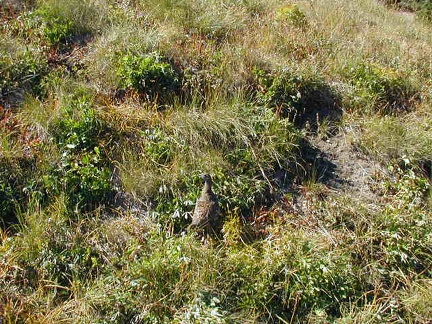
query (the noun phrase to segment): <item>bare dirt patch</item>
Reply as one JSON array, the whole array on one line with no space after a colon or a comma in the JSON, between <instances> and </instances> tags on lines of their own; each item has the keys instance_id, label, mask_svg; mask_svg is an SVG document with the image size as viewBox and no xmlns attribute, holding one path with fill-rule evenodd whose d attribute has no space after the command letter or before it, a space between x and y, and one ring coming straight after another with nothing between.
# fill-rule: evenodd
<instances>
[{"instance_id":1,"label":"bare dirt patch","mask_svg":"<svg viewBox=\"0 0 432 324\"><path fill-rule=\"evenodd\" d=\"M376 183L374 179L377 175L381 175L387 171L381 165L370 157L362 153L354 144L349 130L343 130L334 136L324 139L316 137L309 140L311 144L319 153L316 158L325 161L324 165L332 165L331 169L323 170L320 172L318 180L329 187L360 199L371 201L376 201L380 198L374 193L373 188Z\"/></svg>"}]
</instances>

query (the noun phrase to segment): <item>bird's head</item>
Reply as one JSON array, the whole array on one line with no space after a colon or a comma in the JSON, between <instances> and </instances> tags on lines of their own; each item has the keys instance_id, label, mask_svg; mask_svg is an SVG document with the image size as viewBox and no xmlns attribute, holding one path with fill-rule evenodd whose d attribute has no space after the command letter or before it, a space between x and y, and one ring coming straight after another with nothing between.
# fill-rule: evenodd
<instances>
[{"instance_id":1,"label":"bird's head","mask_svg":"<svg viewBox=\"0 0 432 324\"><path fill-rule=\"evenodd\" d=\"M208 174L201 174L200 177L206 182L211 184L212 183L212 179L210 175Z\"/></svg>"}]
</instances>

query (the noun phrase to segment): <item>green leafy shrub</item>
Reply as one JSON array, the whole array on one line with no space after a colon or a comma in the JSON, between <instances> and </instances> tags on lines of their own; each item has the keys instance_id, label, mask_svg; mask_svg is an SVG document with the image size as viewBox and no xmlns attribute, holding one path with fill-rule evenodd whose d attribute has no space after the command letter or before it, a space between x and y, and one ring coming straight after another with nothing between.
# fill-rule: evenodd
<instances>
[{"instance_id":1,"label":"green leafy shrub","mask_svg":"<svg viewBox=\"0 0 432 324\"><path fill-rule=\"evenodd\" d=\"M120 57L119 62L119 67L117 71L120 87L127 89L133 89L140 93L147 95L149 99L163 99L169 97L171 92L177 90L179 83L179 78L176 72L171 65L162 56L157 53L153 53L147 55L141 56L129 54Z\"/></svg>"},{"instance_id":2,"label":"green leafy shrub","mask_svg":"<svg viewBox=\"0 0 432 324\"><path fill-rule=\"evenodd\" d=\"M105 128L92 108L88 98L78 96L65 108L66 114L53 127L53 138L61 154L60 161L52 168L50 173L43 177L43 186L49 195L65 194L68 198L68 202L75 210L90 210L108 201L113 191L113 186L111 182L111 172L106 158L102 152L98 139Z\"/></svg>"},{"instance_id":3,"label":"green leafy shrub","mask_svg":"<svg viewBox=\"0 0 432 324\"><path fill-rule=\"evenodd\" d=\"M326 119L337 121L341 116L339 97L337 93L320 78L315 76L310 76L295 75L289 71L275 72L271 72L259 69L255 69L254 73L260 90L257 96L258 102L275 110L277 114L293 121L298 125L303 125L307 123L315 126Z\"/></svg>"},{"instance_id":4,"label":"green leafy shrub","mask_svg":"<svg viewBox=\"0 0 432 324\"><path fill-rule=\"evenodd\" d=\"M238 209L243 216L250 215L255 207L267 204L271 199L269 192L270 191L269 184L260 174L259 166L255 159L249 150L236 150L226 156L231 165L231 170L217 170L214 178L215 188L219 194L220 203L224 211Z\"/></svg>"},{"instance_id":5,"label":"green leafy shrub","mask_svg":"<svg viewBox=\"0 0 432 324\"><path fill-rule=\"evenodd\" d=\"M423 275L429 278L432 274L429 264L432 262L432 252L430 244L431 228L431 222L430 215L422 209L410 207L410 211L406 210L407 203L402 201L400 208L388 208L377 220L377 230L375 240L375 257L378 262L377 266L381 272L384 282L390 285L395 276L400 276Z\"/></svg>"},{"instance_id":6,"label":"green leafy shrub","mask_svg":"<svg viewBox=\"0 0 432 324\"><path fill-rule=\"evenodd\" d=\"M194 53L188 53L190 59L181 67L182 71L182 94L187 101L202 100L203 102L210 101L212 97L217 93L217 96L225 96L229 97L230 93L227 93L228 84L224 84L227 74L226 58L218 48L217 44L209 41L211 45L207 48L205 48L205 53L200 54ZM192 42L190 50L195 51L193 42L200 41L193 38L189 41Z\"/></svg>"},{"instance_id":7,"label":"green leafy shrub","mask_svg":"<svg viewBox=\"0 0 432 324\"><path fill-rule=\"evenodd\" d=\"M364 64L362 63L350 69L349 76L355 92L353 100L355 106L361 106L372 107L376 111L386 114L396 114L412 110L413 106L419 101L419 90L412 84L407 76L393 69L387 69L375 64Z\"/></svg>"},{"instance_id":8,"label":"green leafy shrub","mask_svg":"<svg viewBox=\"0 0 432 324\"><path fill-rule=\"evenodd\" d=\"M273 198L269 193L269 183L262 179L258 173L253 176L244 175L225 169L221 169L213 171L214 190L218 196L219 202L222 210L224 214L231 210L238 210L244 218L251 216L255 207L269 203ZM199 197L203 184L198 172L190 174L185 174L173 185L161 185L157 194L153 196L153 201L156 206L155 210L159 215L159 222L163 224L166 223L173 223L175 231L180 231L184 229L190 221L190 216L197 198Z\"/></svg>"},{"instance_id":9,"label":"green leafy shrub","mask_svg":"<svg viewBox=\"0 0 432 324\"><path fill-rule=\"evenodd\" d=\"M312 308L323 312L329 316L338 316L340 313L340 304L347 302L354 302L359 298L362 291L359 284L359 279L355 274L353 267L349 258L340 256L336 257L329 255L324 255L308 257L308 248L306 243L305 250L305 255L297 259L292 266L292 276L288 277L286 282L287 286L285 287L290 293L290 300L287 300L288 304L298 302L297 316L308 314ZM283 295L287 296L287 291ZM286 268L285 271L290 271Z\"/></svg>"},{"instance_id":10,"label":"green leafy shrub","mask_svg":"<svg viewBox=\"0 0 432 324\"><path fill-rule=\"evenodd\" d=\"M218 323L244 321L261 322L295 319L300 321L315 310L323 312L331 319L339 314L339 303L357 299L361 293L358 283L357 269L351 266L349 258L325 249L314 247L317 242L307 242L302 238L293 236L260 242L252 246L243 244L232 248L220 247L201 247L197 241L188 236L169 236L159 233L147 233L145 242L132 252L126 252L125 257L133 257L128 266L121 269L118 276L109 275L101 276L95 282L88 297L96 296L91 302L100 320L110 318L118 322L132 321L138 318L151 322L206 321ZM155 303L162 298L165 300L163 305Z\"/></svg>"},{"instance_id":11,"label":"green leafy shrub","mask_svg":"<svg viewBox=\"0 0 432 324\"><path fill-rule=\"evenodd\" d=\"M85 245L82 238L71 238L69 233L62 233L58 231L56 237L47 238L37 256L35 260L29 260L32 267L36 269L41 279L50 280L63 287L67 287L73 279L78 279L85 280L90 278L96 274L101 263L98 254L91 246ZM57 296L63 298L68 297L70 292L68 290L60 288Z\"/></svg>"},{"instance_id":12,"label":"green leafy shrub","mask_svg":"<svg viewBox=\"0 0 432 324\"><path fill-rule=\"evenodd\" d=\"M93 209L108 202L111 197L113 190L111 179L112 174L110 169L105 166L98 147L95 148L93 153L88 152L78 155L70 155L67 151L63 153L60 163L55 169L51 170L51 173L43 178L44 186L50 194L58 195L62 193L67 194L69 206L78 211L88 211Z\"/></svg>"},{"instance_id":13,"label":"green leafy shrub","mask_svg":"<svg viewBox=\"0 0 432 324\"><path fill-rule=\"evenodd\" d=\"M388 167L390 173L394 175L393 181L390 180L385 182L385 192L391 195L395 195L395 198L399 205L399 207L415 208L423 205L425 199L429 194L431 185L429 179L424 176L423 172L420 171L416 165L411 162L409 158L406 157L401 160L400 165L391 165Z\"/></svg>"},{"instance_id":14,"label":"green leafy shrub","mask_svg":"<svg viewBox=\"0 0 432 324\"><path fill-rule=\"evenodd\" d=\"M46 209L39 209L34 213L24 213L20 229L28 236L14 242L19 250L19 256L16 261L22 270L16 280L26 280L26 288L29 293L40 288L40 281L46 281L54 285L44 286L45 292L50 294L54 302L61 302L68 299L72 292L69 288L73 282L84 282L95 278L104 267L100 252L90 239L82 223L69 221L66 217L68 213L64 200L60 198Z\"/></svg>"},{"instance_id":15,"label":"green leafy shrub","mask_svg":"<svg viewBox=\"0 0 432 324\"><path fill-rule=\"evenodd\" d=\"M426 20L424 21L432 22L432 3L428 0L381 0L386 4L390 6L399 8L403 10L415 11L421 19Z\"/></svg>"},{"instance_id":16,"label":"green leafy shrub","mask_svg":"<svg viewBox=\"0 0 432 324\"><path fill-rule=\"evenodd\" d=\"M105 5L86 0L82 1L78 0L62 1L64 0L45 0L33 5L32 11L24 11L18 16L16 15L11 19L6 22L7 28L13 35L18 36L26 43L29 44L49 46L53 49L60 46L63 49L73 42L79 42L86 36L100 30L101 26L106 23L109 18Z\"/></svg>"},{"instance_id":17,"label":"green leafy shrub","mask_svg":"<svg viewBox=\"0 0 432 324\"><path fill-rule=\"evenodd\" d=\"M430 23L432 22L432 4L430 1L424 0L421 4L418 14L419 17L424 20Z\"/></svg>"},{"instance_id":18,"label":"green leafy shrub","mask_svg":"<svg viewBox=\"0 0 432 324\"><path fill-rule=\"evenodd\" d=\"M90 106L89 99L84 97L73 101L69 106L65 108L66 112L65 118L61 118L58 122L53 131L54 139L61 149L66 151L69 150L73 152L88 151L92 151L97 144L98 138L102 131L103 127L95 112Z\"/></svg>"},{"instance_id":19,"label":"green leafy shrub","mask_svg":"<svg viewBox=\"0 0 432 324\"><path fill-rule=\"evenodd\" d=\"M374 215L368 226L374 235L370 239L371 249L362 256L362 260L374 260L374 267L378 277L386 285L392 285L395 277L431 275L429 264L432 259L432 252L430 244L431 230L431 222L429 205L431 182L407 157L398 163L391 164L388 168L391 176L383 179L379 193L384 197L388 203L378 214ZM360 235L360 239L367 238Z\"/></svg>"},{"instance_id":20,"label":"green leafy shrub","mask_svg":"<svg viewBox=\"0 0 432 324\"><path fill-rule=\"evenodd\" d=\"M263 107L248 105L242 106L234 104L211 109L206 111L198 111L178 108L174 111L170 111L165 123L158 123L151 127L147 126L141 131L136 144L128 144L139 150L126 169L122 177L129 185L131 177L134 184L126 186L150 202L159 214L158 219L163 223L173 219L176 230L181 230L190 221L189 217L203 184L198 175L202 172L211 173L215 182L215 188L224 212L236 209L244 216L250 216L256 207L269 203L275 198L274 194L284 183L276 182L273 174L287 169L294 158L299 138L299 134L287 119L280 119L270 110ZM272 185L275 192L270 194ZM131 173L131 169L138 170Z\"/></svg>"},{"instance_id":21,"label":"green leafy shrub","mask_svg":"<svg viewBox=\"0 0 432 324\"><path fill-rule=\"evenodd\" d=\"M154 128L145 130L144 135L147 140L146 141L145 153L155 164L166 165L170 163L173 158L172 146L172 141L168 135L163 132L160 128Z\"/></svg>"},{"instance_id":22,"label":"green leafy shrub","mask_svg":"<svg viewBox=\"0 0 432 324\"><path fill-rule=\"evenodd\" d=\"M25 189L31 181L33 172L35 172L35 160L24 158L6 158L0 156L0 226L9 225L17 221L17 216L27 205L29 201L29 196Z\"/></svg>"},{"instance_id":23,"label":"green leafy shrub","mask_svg":"<svg viewBox=\"0 0 432 324\"><path fill-rule=\"evenodd\" d=\"M210 292L199 292L195 298L187 305L185 309L175 315L174 320L175 323L185 323L189 322L212 323L222 324L228 322L226 318L228 312L223 309L221 309L220 304L221 302L219 298L215 296Z\"/></svg>"},{"instance_id":24,"label":"green leafy shrub","mask_svg":"<svg viewBox=\"0 0 432 324\"><path fill-rule=\"evenodd\" d=\"M191 282L187 275L192 266L191 257L194 251L198 253L194 256L201 259L205 254L196 249L196 241L191 241L189 237L179 238L164 238L162 234L152 233L146 236L146 240L143 246L138 247L137 251L141 257L130 262L130 266L121 269L121 276L106 276L97 281L93 289L98 294L102 294L106 297L95 301L95 307L100 318L120 323L138 320L150 323L158 323L171 322L175 308L180 309L183 303L190 298ZM162 298L166 301L162 304L156 302ZM141 308L149 302L149 307ZM164 305L177 305L174 308Z\"/></svg>"},{"instance_id":25,"label":"green leafy shrub","mask_svg":"<svg viewBox=\"0 0 432 324\"><path fill-rule=\"evenodd\" d=\"M15 212L15 208L14 203L15 199L15 195L14 191L10 185L8 184L2 179L1 183L0 184L0 209L2 216L2 225L4 225L4 223L10 223L12 219L13 220Z\"/></svg>"},{"instance_id":26,"label":"green leafy shrub","mask_svg":"<svg viewBox=\"0 0 432 324\"><path fill-rule=\"evenodd\" d=\"M28 27L26 33L30 36L39 34L42 41L51 46L59 46L66 45L77 36L89 34L98 30L102 24L102 19L107 19L107 16L103 17L106 13L103 6L91 1L84 1L72 0L68 1L56 0L48 0L42 2L39 6L24 19L23 23Z\"/></svg>"},{"instance_id":27,"label":"green leafy shrub","mask_svg":"<svg viewBox=\"0 0 432 324\"><path fill-rule=\"evenodd\" d=\"M47 71L47 65L43 58L39 56L37 51L28 49L26 49L15 51L10 51L6 45L3 49L0 44L0 102L9 100L7 98L22 97L24 92L30 92L38 96L41 92L40 82Z\"/></svg>"},{"instance_id":28,"label":"green leafy shrub","mask_svg":"<svg viewBox=\"0 0 432 324\"><path fill-rule=\"evenodd\" d=\"M384 274L387 280L391 280L392 274L405 275L409 275L415 273L419 274L421 273L429 277L432 274L429 266L432 260L429 242L424 238L431 234L429 230L424 225L426 221L430 227L431 224L428 221L427 216L423 214L419 214L417 218L408 227L404 220L400 219L400 215L394 215L393 218L394 223L388 228L383 230L380 234L380 238L384 243L382 247L384 256L382 263L386 266Z\"/></svg>"},{"instance_id":29,"label":"green leafy shrub","mask_svg":"<svg viewBox=\"0 0 432 324\"><path fill-rule=\"evenodd\" d=\"M57 12L52 8L48 6L41 6L32 14L32 18L36 20L36 24L40 24L43 36L50 45L58 45L66 42L69 38L73 36L75 32L75 26L73 22L67 18L68 17L63 16L61 12Z\"/></svg>"},{"instance_id":30,"label":"green leafy shrub","mask_svg":"<svg viewBox=\"0 0 432 324\"><path fill-rule=\"evenodd\" d=\"M277 10L276 15L276 19L279 21L287 21L291 23L295 26L301 28L305 28L308 24L306 16L296 4L289 4L287 5L282 7Z\"/></svg>"},{"instance_id":31,"label":"green leafy shrub","mask_svg":"<svg viewBox=\"0 0 432 324\"><path fill-rule=\"evenodd\" d=\"M350 257L328 248L320 245L318 236L313 235L309 238L302 236L302 232L292 232L293 228L284 228L284 230L275 236L274 240L269 238L254 247L249 246L241 249L230 250L223 267L229 286L223 290L230 292L225 301L229 305L236 305L242 309L254 311L263 319L267 317L271 318L276 315L277 319L301 319L317 311L324 313L329 318L337 317L340 313L340 305L346 302L356 302L363 292L361 287L358 269L354 266Z\"/></svg>"},{"instance_id":32,"label":"green leafy shrub","mask_svg":"<svg viewBox=\"0 0 432 324\"><path fill-rule=\"evenodd\" d=\"M230 250L222 267L222 275L226 277L227 286L222 290L229 293L223 301L228 309L239 307L246 311L256 312L258 318L263 320L267 318L290 319L296 318L300 319L316 311L322 312L330 318L338 316L340 311L339 307L341 303L357 300L362 293L362 289L356 268L348 257L318 246L316 241L286 233L274 241L270 240L264 241L259 245Z\"/></svg>"}]
</instances>

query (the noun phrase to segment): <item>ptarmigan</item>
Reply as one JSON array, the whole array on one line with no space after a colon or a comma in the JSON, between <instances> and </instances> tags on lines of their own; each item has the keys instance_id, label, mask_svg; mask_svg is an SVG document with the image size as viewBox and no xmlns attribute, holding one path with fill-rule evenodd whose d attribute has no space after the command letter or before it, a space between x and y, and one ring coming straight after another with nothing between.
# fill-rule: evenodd
<instances>
[{"instance_id":1,"label":"ptarmigan","mask_svg":"<svg viewBox=\"0 0 432 324\"><path fill-rule=\"evenodd\" d=\"M220 226L220 211L217 197L212 190L212 180L211 175L206 174L199 176L204 179L205 183L200 196L197 200L192 218L192 222L189 228L197 230L199 232L207 234L216 233Z\"/></svg>"}]
</instances>

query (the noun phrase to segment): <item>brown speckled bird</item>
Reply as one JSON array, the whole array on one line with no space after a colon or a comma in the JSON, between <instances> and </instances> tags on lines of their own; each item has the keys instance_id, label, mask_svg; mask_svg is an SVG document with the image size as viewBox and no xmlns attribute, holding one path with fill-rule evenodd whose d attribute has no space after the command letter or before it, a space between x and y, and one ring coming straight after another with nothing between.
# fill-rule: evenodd
<instances>
[{"instance_id":1,"label":"brown speckled bird","mask_svg":"<svg viewBox=\"0 0 432 324\"><path fill-rule=\"evenodd\" d=\"M192 218L192 222L189 228L191 229L195 229L206 234L215 233L218 229L220 225L220 213L218 201L217 197L212 190L212 180L211 175L205 174L200 176L205 182L200 196L197 200Z\"/></svg>"}]
</instances>

